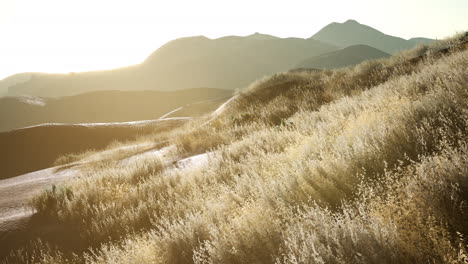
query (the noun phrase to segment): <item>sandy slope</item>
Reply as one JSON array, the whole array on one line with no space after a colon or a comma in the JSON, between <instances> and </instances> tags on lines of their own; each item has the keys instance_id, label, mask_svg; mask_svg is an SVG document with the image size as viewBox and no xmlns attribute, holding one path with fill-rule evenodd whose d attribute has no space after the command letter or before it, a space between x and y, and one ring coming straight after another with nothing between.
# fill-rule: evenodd
<instances>
[{"instance_id":1,"label":"sandy slope","mask_svg":"<svg viewBox=\"0 0 468 264\"><path fill-rule=\"evenodd\" d=\"M5 227L1 224L7 221L29 216L33 215L33 211L25 209L25 205L31 197L47 188L51 188L54 184L58 184L66 180L80 175L80 169L90 163L105 159L112 158L113 154L120 151L130 151L143 150L132 156L122 159L115 166L125 166L144 158L151 156L163 158L164 155L173 149L173 145L161 149L157 148L157 144L153 142L145 142L134 145L128 145L106 150L93 154L78 162L44 169L5 179L0 179L0 232L4 231ZM179 111L182 107L169 112L158 120L149 120L132 122L80 124L76 125L89 128L112 127L110 128L123 127L133 127L153 125L163 122L183 121L189 118L163 118L175 112ZM181 159L175 161L173 169L178 170L192 169L202 166L208 162L210 153L205 153ZM221 105L211 116L216 117L225 111L232 104L236 97L234 97ZM28 129L36 127L59 126L63 124L45 124L47 125L35 126L24 129Z\"/></svg>"},{"instance_id":2,"label":"sandy slope","mask_svg":"<svg viewBox=\"0 0 468 264\"><path fill-rule=\"evenodd\" d=\"M47 188L52 188L53 185L57 185L71 178L78 177L81 173L81 169L89 163L97 160L87 159L87 162L81 162L63 165L49 168L6 179L0 181L0 233L2 229L1 223L6 221L31 215L35 212L28 210L26 205L30 198ZM179 170L192 169L202 166L208 162L210 153L204 153L176 161L175 166L171 169ZM173 147L169 146L161 149L151 149L124 159L117 163L116 166L125 166L149 156L162 157ZM108 151L118 151L125 147ZM146 143L147 146L151 146L151 143Z\"/></svg>"},{"instance_id":3,"label":"sandy slope","mask_svg":"<svg viewBox=\"0 0 468 264\"><path fill-rule=\"evenodd\" d=\"M30 215L34 212L25 210L23 207L31 197L44 189L52 186L53 184L57 184L69 178L75 177L79 174L79 170L73 167L63 170L59 169L70 165L63 165L33 172L7 179L0 180L0 223L6 220L26 215Z\"/></svg>"},{"instance_id":4,"label":"sandy slope","mask_svg":"<svg viewBox=\"0 0 468 264\"><path fill-rule=\"evenodd\" d=\"M31 198L46 189L51 188L55 185L60 189L60 184L68 180L81 175L81 169L93 162L111 157L114 152L139 149L145 150L131 156L123 159L116 163L116 166L125 166L151 156L164 158L164 155L173 149L173 145L161 149L156 148L156 144L149 142L135 145L124 146L105 151L89 157L79 162L49 168L32 172L0 181L0 259L13 249L17 248L27 242L34 238L49 237L65 237L55 235L67 229L58 224L44 222L40 222L35 218L33 210L28 208L27 204ZM175 172L181 170L196 169L208 163L210 153L205 153L167 163L175 164L169 169ZM73 245L73 241L63 241L69 245Z\"/></svg>"},{"instance_id":5,"label":"sandy slope","mask_svg":"<svg viewBox=\"0 0 468 264\"><path fill-rule=\"evenodd\" d=\"M0 259L14 249L19 247L34 238L44 238L65 237L56 235L66 229L58 224L41 222L34 215L34 211L26 205L32 197L49 188L60 188L61 183L81 175L84 168L92 163L103 160L114 159L117 152L127 152L131 155L121 159L115 166L125 166L148 157L158 157L165 159L165 155L175 148L171 146L160 148L153 142L145 142L134 145L125 145L93 154L77 162L43 169L13 177L0 180ZM74 125L85 129L120 128L151 127L162 123L174 125L187 120L186 118L164 118L164 119L133 122L95 124L82 124ZM167 160L167 164L173 164L168 169L176 173L182 170L200 169L209 162L211 153L204 153L189 157ZM211 117L215 117L224 112L234 100L230 100L221 106ZM48 124L26 128L25 131L37 128L42 129L50 127L65 126L61 124ZM183 108L178 108L162 117L169 116ZM74 241L62 241L72 246Z\"/></svg>"},{"instance_id":6,"label":"sandy slope","mask_svg":"<svg viewBox=\"0 0 468 264\"><path fill-rule=\"evenodd\" d=\"M50 188L55 184L60 184L66 180L80 175L78 168L65 165L50 168L33 172L7 179L0 180L0 259L11 250L29 241L33 238L48 236L53 236L62 230L61 227L50 223L37 222L33 216L34 211L26 205L32 197L45 189ZM60 170L66 166L67 169Z\"/></svg>"},{"instance_id":7,"label":"sandy slope","mask_svg":"<svg viewBox=\"0 0 468 264\"><path fill-rule=\"evenodd\" d=\"M132 122L108 123L60 124L46 124L28 127L16 130L5 132L0 132L0 175L0 179L4 179L22 174L47 168L53 166L54 161L61 156L70 153L80 153L92 149L98 150L103 149L114 141L124 141L133 139L139 135L143 135L174 128L181 125L187 121L187 118L170 118L166 119L150 120Z\"/></svg>"}]
</instances>

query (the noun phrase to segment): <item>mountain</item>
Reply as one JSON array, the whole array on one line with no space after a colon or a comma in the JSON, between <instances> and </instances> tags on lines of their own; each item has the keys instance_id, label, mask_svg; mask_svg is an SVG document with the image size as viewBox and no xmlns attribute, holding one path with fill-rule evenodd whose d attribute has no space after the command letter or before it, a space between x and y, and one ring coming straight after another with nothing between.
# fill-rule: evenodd
<instances>
[{"instance_id":1,"label":"mountain","mask_svg":"<svg viewBox=\"0 0 468 264\"><path fill-rule=\"evenodd\" d=\"M345 67L348 66L358 64L366 60L378 59L390 56L391 55L375 48L365 45L353 45L340 50L334 51L313 57L303 61L298 64L297 68L329 69Z\"/></svg>"},{"instance_id":2,"label":"mountain","mask_svg":"<svg viewBox=\"0 0 468 264\"><path fill-rule=\"evenodd\" d=\"M142 64L118 69L92 72L60 74L35 75L29 80L9 87L9 95L29 95L53 97L77 94L90 91L101 90L172 90L199 87L217 87L225 89L232 89L241 88L261 77L277 72L286 71L305 58L332 51L338 49L334 45L311 39L289 38L281 38L257 33L246 37L232 36L215 39L210 39L202 36L177 39L162 46L147 58Z\"/></svg>"},{"instance_id":3,"label":"mountain","mask_svg":"<svg viewBox=\"0 0 468 264\"><path fill-rule=\"evenodd\" d=\"M190 117L198 116L212 110L232 96L232 90L205 88L198 88L170 92L152 91L103 91L91 92L78 95L55 98L48 98L25 96L0 97L0 132L44 123L91 123L120 122L151 119L156 119L175 109L183 108L171 115L171 117L183 115Z\"/></svg>"},{"instance_id":4,"label":"mountain","mask_svg":"<svg viewBox=\"0 0 468 264\"><path fill-rule=\"evenodd\" d=\"M10 78L0 81L0 92L8 87L8 95L28 95L52 97L64 96L99 90L173 90L197 87L217 87L225 89L235 89L244 87L261 77L275 73L289 70L305 59L346 47L359 44L368 45L390 54L405 49L411 48L421 43L428 43L434 40L423 38L413 38L409 40L387 35L377 30L352 20L341 23L331 23L308 39L294 38L281 38L269 35L257 33L243 37L237 36L228 36L216 39L210 39L203 36L187 37L174 40L167 43L151 54L142 64L110 70L64 74L29 74L29 79L23 79L13 82Z\"/></svg>"},{"instance_id":5,"label":"mountain","mask_svg":"<svg viewBox=\"0 0 468 264\"><path fill-rule=\"evenodd\" d=\"M392 54L402 50L409 49L421 43L429 43L433 41L432 39L420 38L415 38L408 40L401 38L387 35L369 26L361 24L354 20L349 20L343 23L338 23L334 22L326 26L310 38L333 44L340 47L345 47L353 45L362 44L368 45L376 48L388 53Z\"/></svg>"},{"instance_id":6,"label":"mountain","mask_svg":"<svg viewBox=\"0 0 468 264\"><path fill-rule=\"evenodd\" d=\"M255 33L251 35L247 36L247 38L252 39L264 40L268 40L279 39L278 37L266 34L262 34L258 32Z\"/></svg>"}]
</instances>

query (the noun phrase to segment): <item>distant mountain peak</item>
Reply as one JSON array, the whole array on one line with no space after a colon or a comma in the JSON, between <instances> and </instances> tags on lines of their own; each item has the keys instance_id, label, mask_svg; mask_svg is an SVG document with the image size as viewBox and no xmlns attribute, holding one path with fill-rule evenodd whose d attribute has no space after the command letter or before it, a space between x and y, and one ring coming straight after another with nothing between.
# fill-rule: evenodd
<instances>
[{"instance_id":1,"label":"distant mountain peak","mask_svg":"<svg viewBox=\"0 0 468 264\"><path fill-rule=\"evenodd\" d=\"M339 47L344 47L361 44L369 45L390 54L406 49L409 49L420 43L428 43L433 40L417 38L409 40L384 34L378 30L364 24L361 24L355 20L350 19L342 23L330 23L310 38L332 44Z\"/></svg>"},{"instance_id":2,"label":"distant mountain peak","mask_svg":"<svg viewBox=\"0 0 468 264\"><path fill-rule=\"evenodd\" d=\"M344 24L356 24L360 25L361 24L357 21L352 19L348 19L345 23L344 21Z\"/></svg>"},{"instance_id":3,"label":"distant mountain peak","mask_svg":"<svg viewBox=\"0 0 468 264\"><path fill-rule=\"evenodd\" d=\"M260 39L264 40L273 39L278 39L278 37L266 34L258 33L260 32L254 32L256 33L247 36L245 37L252 39Z\"/></svg>"}]
</instances>

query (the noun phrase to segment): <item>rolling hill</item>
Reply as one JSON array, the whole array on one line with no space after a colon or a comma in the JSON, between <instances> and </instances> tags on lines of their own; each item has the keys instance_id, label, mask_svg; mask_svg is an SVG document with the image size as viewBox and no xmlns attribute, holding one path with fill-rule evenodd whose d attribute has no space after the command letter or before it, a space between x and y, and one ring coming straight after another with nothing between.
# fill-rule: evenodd
<instances>
[{"instance_id":1,"label":"rolling hill","mask_svg":"<svg viewBox=\"0 0 468 264\"><path fill-rule=\"evenodd\" d=\"M353 20L348 20L347 22L341 23L334 22L326 26L310 38L329 43L343 48L348 46L361 44L368 45L388 53L393 54L399 51L412 48L419 44L427 44L433 41L433 40L425 38L413 38L409 40L385 34L373 28Z\"/></svg>"},{"instance_id":2,"label":"rolling hill","mask_svg":"<svg viewBox=\"0 0 468 264\"><path fill-rule=\"evenodd\" d=\"M330 69L340 68L357 64L367 60L378 59L390 56L390 54L388 54L375 48L365 45L353 45L346 48L316 56L303 61L298 64L296 68Z\"/></svg>"},{"instance_id":3,"label":"rolling hill","mask_svg":"<svg viewBox=\"0 0 468 264\"><path fill-rule=\"evenodd\" d=\"M170 129L175 127L180 126L188 120L187 118L169 118L171 119L149 120L134 122L108 123L61 124L54 123L38 125L5 132L0 132L0 145L2 146L0 150L0 180L26 173L51 167L58 158L70 154L75 154L85 152L89 150L98 150L102 149L115 141L121 141L132 140L139 136Z\"/></svg>"},{"instance_id":4,"label":"rolling hill","mask_svg":"<svg viewBox=\"0 0 468 264\"><path fill-rule=\"evenodd\" d=\"M45 123L65 123L69 124L80 123L93 123L120 122L140 120L156 119L175 109L183 107L183 111L177 111L168 117L182 116L192 117L201 115L214 109L232 95L232 91L212 88L196 88L169 92L149 91L99 91L57 98L48 98L28 96L16 96L0 97L0 132Z\"/></svg>"},{"instance_id":5,"label":"rolling hill","mask_svg":"<svg viewBox=\"0 0 468 264\"><path fill-rule=\"evenodd\" d=\"M20 73L18 74L12 75L8 77L1 80L0 81L0 96L4 96L8 94L8 88L13 85L22 83L26 82L31 79L31 77L35 74L40 74L38 73Z\"/></svg>"}]
</instances>

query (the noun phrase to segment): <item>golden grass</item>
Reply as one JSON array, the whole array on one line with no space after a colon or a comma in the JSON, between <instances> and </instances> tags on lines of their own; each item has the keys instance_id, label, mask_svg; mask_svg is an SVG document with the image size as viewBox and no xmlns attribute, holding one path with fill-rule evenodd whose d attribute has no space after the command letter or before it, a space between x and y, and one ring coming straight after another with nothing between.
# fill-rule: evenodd
<instances>
[{"instance_id":1,"label":"golden grass","mask_svg":"<svg viewBox=\"0 0 468 264\"><path fill-rule=\"evenodd\" d=\"M348 69L307 73L281 73L256 83L240 93L231 108L216 117L206 117L192 122L179 129L145 138L173 146L173 150L163 157L148 157L123 167L104 162L59 191L48 191L34 199L33 205L41 217L73 226L74 235L89 247L74 253L37 245L30 258L39 263L375 263L461 263L468 260L465 238L468 234L468 154L466 142L468 123L468 52L465 37L459 36L433 45L405 52L388 59L367 62ZM172 163L176 158L212 151L207 165L176 169ZM25 255L17 253L12 261Z\"/></svg>"}]
</instances>

